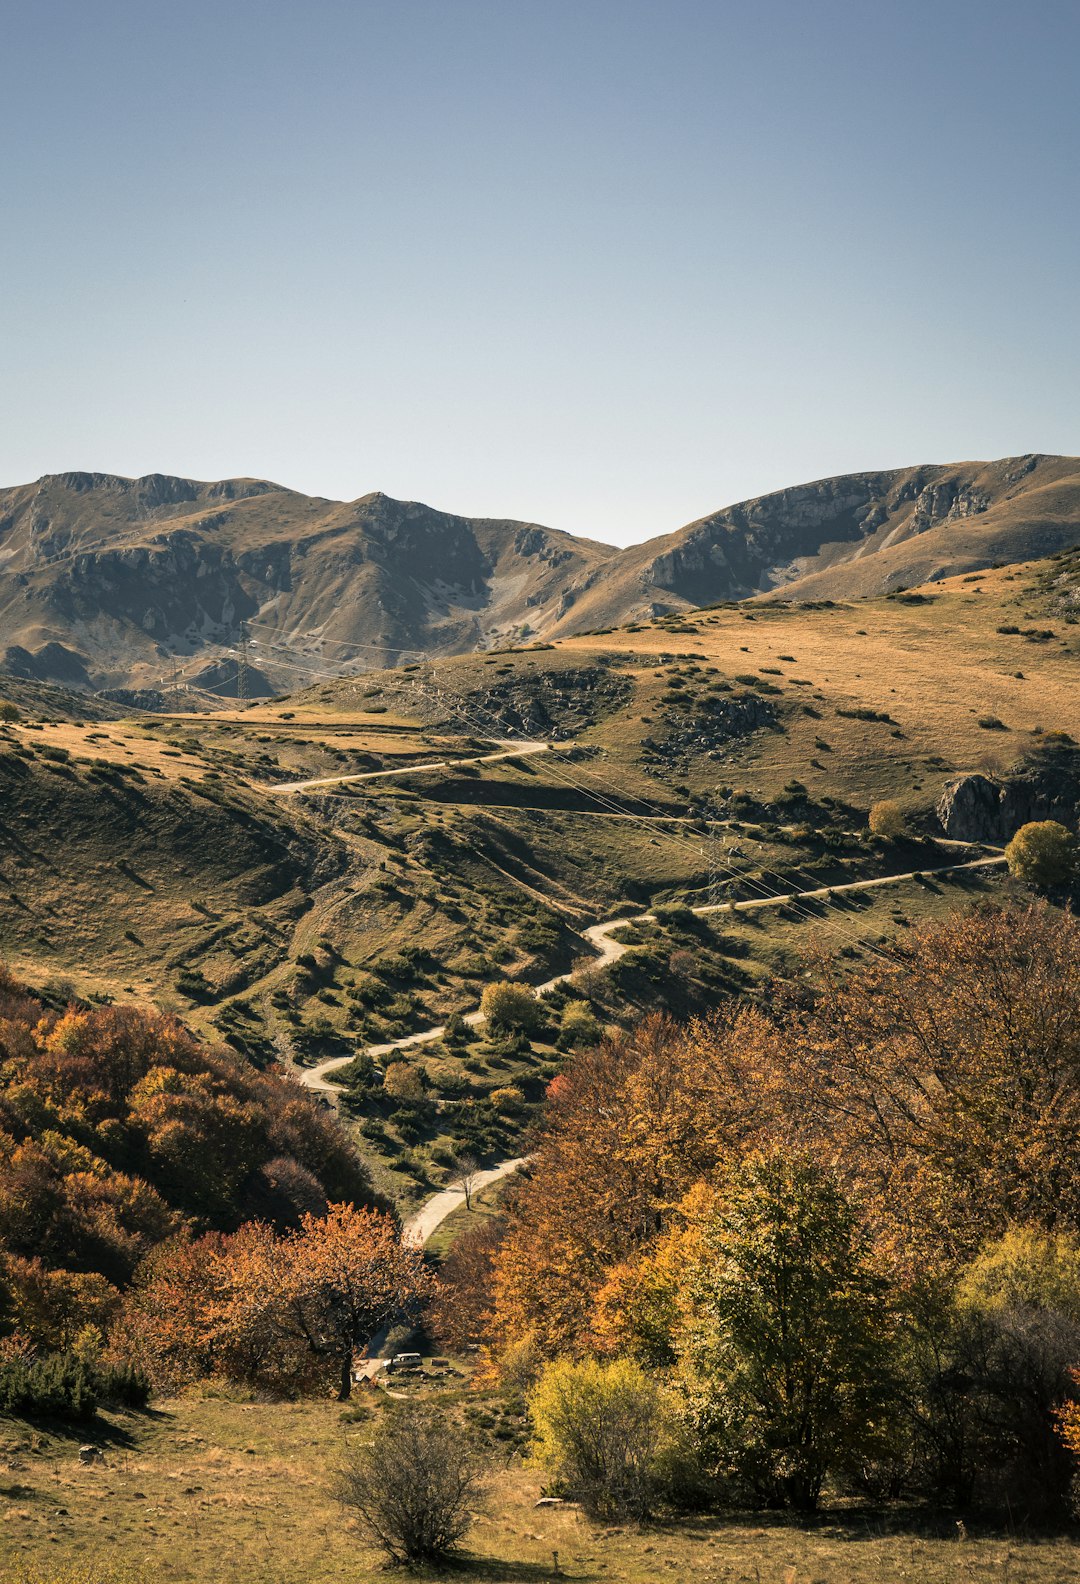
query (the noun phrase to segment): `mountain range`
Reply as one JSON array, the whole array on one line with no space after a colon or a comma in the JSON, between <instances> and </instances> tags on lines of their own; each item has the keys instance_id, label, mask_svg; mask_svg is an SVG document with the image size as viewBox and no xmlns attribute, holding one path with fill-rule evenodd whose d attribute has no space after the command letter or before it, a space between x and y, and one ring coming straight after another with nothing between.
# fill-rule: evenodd
<instances>
[{"instance_id":1,"label":"mountain range","mask_svg":"<svg viewBox=\"0 0 1080 1584\"><path fill-rule=\"evenodd\" d=\"M800 485L726 507L676 531L624 550L523 521L462 517L373 492L347 504L305 495L264 480L238 478L209 483L156 474L134 479L87 472L58 473L0 492L0 668L15 675L96 690L152 690L183 685L209 697L237 692L242 629L249 645L242 683L249 694L283 692L320 677L400 663L420 652L447 654L539 641L715 603L759 597L842 600L889 591L984 567L1051 554L1080 540L1080 459L1033 454L1005 459L849 474Z\"/></svg>"}]
</instances>

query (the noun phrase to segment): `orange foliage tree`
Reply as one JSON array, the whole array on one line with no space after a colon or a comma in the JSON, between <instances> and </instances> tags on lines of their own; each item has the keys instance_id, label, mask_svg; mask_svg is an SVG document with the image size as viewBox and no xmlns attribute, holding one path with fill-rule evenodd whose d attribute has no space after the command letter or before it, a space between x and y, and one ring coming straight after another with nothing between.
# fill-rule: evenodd
<instances>
[{"instance_id":1,"label":"orange foliage tree","mask_svg":"<svg viewBox=\"0 0 1080 1584\"><path fill-rule=\"evenodd\" d=\"M136 1359L161 1389L214 1373L283 1391L306 1389L332 1373L343 1401L350 1395L353 1357L385 1324L410 1317L436 1287L421 1251L405 1245L394 1219L385 1213L337 1203L322 1216L304 1215L300 1226L280 1236L264 1223L249 1223L233 1235L180 1240L152 1256L129 1293L112 1339L114 1351Z\"/></svg>"},{"instance_id":2,"label":"orange foliage tree","mask_svg":"<svg viewBox=\"0 0 1080 1584\"><path fill-rule=\"evenodd\" d=\"M550 1087L546 1126L527 1174L508 1194L508 1227L495 1270L495 1338L499 1344L533 1332L546 1353L582 1346L593 1303L613 1267L634 1257L655 1240L690 1187L769 1135L776 1115L774 1030L758 1012L744 1011L726 1019L682 1029L657 1016L585 1053Z\"/></svg>"},{"instance_id":3,"label":"orange foliage tree","mask_svg":"<svg viewBox=\"0 0 1080 1584\"><path fill-rule=\"evenodd\" d=\"M620 1287L631 1305L656 1274L641 1265L673 1222L682 1197L701 1182L721 1194L734 1168L752 1150L794 1146L832 1169L867 1217L879 1253L899 1272L962 1260L1014 1221L1050 1228L1080 1228L1080 927L1072 917L1040 906L1025 910L985 910L914 931L893 962L877 958L853 971L839 960L818 960L811 992L765 1012L746 1009L679 1028L656 1018L578 1058L551 1088L546 1123L528 1177L508 1195L506 1236L495 1261L493 1333L498 1347L532 1334L547 1353L616 1345L623 1324L616 1312Z\"/></svg>"},{"instance_id":4,"label":"orange foliage tree","mask_svg":"<svg viewBox=\"0 0 1080 1584\"><path fill-rule=\"evenodd\" d=\"M896 961L875 959L845 979L827 959L816 964L822 997L791 1040L790 1087L815 1139L825 1143L899 1255L915 1262L944 1253L961 1259L1014 1222L1055 1230L1080 1227L1080 1177L1075 1170L1080 1142L1080 927L1072 916L1041 906L1025 910L984 910L916 931Z\"/></svg>"},{"instance_id":5,"label":"orange foliage tree","mask_svg":"<svg viewBox=\"0 0 1080 1584\"><path fill-rule=\"evenodd\" d=\"M258 1072L234 1054L202 1047L176 1020L121 1007L48 1009L0 967L0 1260L14 1261L0 1290L0 1333L19 1322L42 1346L54 1345L45 1307L31 1301L27 1261L38 1261L45 1272L65 1273L65 1315L82 1293L82 1323L99 1324L106 1296L112 1305L148 1252L184 1231L229 1230L252 1218L269 1219L279 1226L298 1225L303 1214L324 1210L328 1199L369 1204L374 1198L366 1175L337 1121L323 1113L294 1081L282 1075Z\"/></svg>"},{"instance_id":6,"label":"orange foliage tree","mask_svg":"<svg viewBox=\"0 0 1080 1584\"><path fill-rule=\"evenodd\" d=\"M404 1317L434 1291L434 1282L421 1251L405 1245L393 1219L386 1214L345 1205L331 1205L325 1217L304 1216L300 1229L286 1239L285 1308L292 1334L303 1341L314 1355L338 1360L340 1400L350 1397L352 1356L381 1328L399 1316Z\"/></svg>"}]
</instances>

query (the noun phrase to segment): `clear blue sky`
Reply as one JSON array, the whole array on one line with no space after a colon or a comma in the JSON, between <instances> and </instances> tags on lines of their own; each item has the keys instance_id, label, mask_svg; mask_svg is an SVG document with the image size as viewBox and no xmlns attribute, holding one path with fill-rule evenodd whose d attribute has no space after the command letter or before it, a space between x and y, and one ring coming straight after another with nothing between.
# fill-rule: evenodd
<instances>
[{"instance_id":1,"label":"clear blue sky","mask_svg":"<svg viewBox=\"0 0 1080 1584\"><path fill-rule=\"evenodd\" d=\"M338 0L6 0L0 127L0 485L63 469L266 476L309 492L347 499L375 488L461 512L522 517L624 544L666 530L738 498L839 471L1029 451L1080 452L1080 5L1063 0Z\"/></svg>"}]
</instances>

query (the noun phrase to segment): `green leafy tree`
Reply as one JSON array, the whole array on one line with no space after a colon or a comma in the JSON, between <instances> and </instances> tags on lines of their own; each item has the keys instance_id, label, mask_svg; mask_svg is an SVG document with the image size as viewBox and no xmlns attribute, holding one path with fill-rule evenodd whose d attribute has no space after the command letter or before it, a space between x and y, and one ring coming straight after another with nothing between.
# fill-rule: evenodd
<instances>
[{"instance_id":1,"label":"green leafy tree","mask_svg":"<svg viewBox=\"0 0 1080 1584\"><path fill-rule=\"evenodd\" d=\"M1076 837L1058 821L1048 820L1029 823L1021 827L1004 850L1010 875L1040 889L1050 889L1066 885L1076 876L1080 854Z\"/></svg>"},{"instance_id":2,"label":"green leafy tree","mask_svg":"<svg viewBox=\"0 0 1080 1584\"><path fill-rule=\"evenodd\" d=\"M1068 1511L1075 1467L1062 1440L1061 1420L1077 1412L1078 1393L1072 1369L1080 1354L1080 1245L1073 1235L1014 1226L981 1250L944 1302L924 1304L907 1330L904 1363L904 1399L912 1408L906 1478L938 1500L995 1512L1006 1510L1035 1522L1059 1521Z\"/></svg>"},{"instance_id":3,"label":"green leafy tree","mask_svg":"<svg viewBox=\"0 0 1080 1584\"><path fill-rule=\"evenodd\" d=\"M807 1510L815 1508L827 1473L855 1459L875 1442L887 1396L889 1320L883 1284L870 1267L868 1241L849 1202L824 1170L780 1153L751 1158L739 1171L725 1200L703 1228L703 1250L689 1277L689 1310L680 1347L694 1416L720 1470L747 1482L761 1498Z\"/></svg>"},{"instance_id":4,"label":"green leafy tree","mask_svg":"<svg viewBox=\"0 0 1080 1584\"><path fill-rule=\"evenodd\" d=\"M603 1034L603 1029L588 1002L581 1000L571 1000L565 1005L560 1016L558 1042L561 1048L576 1049L598 1044Z\"/></svg>"}]
</instances>

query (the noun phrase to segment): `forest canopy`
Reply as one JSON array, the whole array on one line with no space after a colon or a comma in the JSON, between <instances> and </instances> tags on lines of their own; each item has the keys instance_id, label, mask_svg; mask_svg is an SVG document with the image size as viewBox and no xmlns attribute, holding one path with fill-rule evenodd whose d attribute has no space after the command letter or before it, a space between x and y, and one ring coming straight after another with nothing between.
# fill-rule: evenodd
<instances>
[{"instance_id":1,"label":"forest canopy","mask_svg":"<svg viewBox=\"0 0 1080 1584\"><path fill-rule=\"evenodd\" d=\"M321 1111L298 1085L283 1076L259 1072L237 1056L201 1045L174 1019L114 1005L53 1010L0 968L0 1329L16 1331L43 1347L67 1347L86 1323L105 1327L139 1264L156 1246L182 1233L230 1232L253 1218L281 1228L296 1226L305 1214L324 1214L328 1200L370 1205L374 1198L366 1175L336 1121Z\"/></svg>"},{"instance_id":2,"label":"forest canopy","mask_svg":"<svg viewBox=\"0 0 1080 1584\"><path fill-rule=\"evenodd\" d=\"M827 1482L864 1493L905 1493L992 1507L1006 1499L1031 1515L1063 1512L1073 1473L1058 1421L1075 1437L1076 1360L1080 1357L1080 927L1070 914L1042 907L978 911L912 932L903 944L860 961L823 957L764 1006L743 1004L683 1026L657 1016L582 1053L550 1084L547 1116L527 1173L511 1191L500 1221L457 1243L436 1312L446 1334L486 1339L503 1379L540 1372L539 1401L545 1404L571 1362L604 1398L626 1392L625 1363L662 1383L714 1498L813 1508ZM550 1453L564 1470L583 1426L574 1410ZM642 1444L636 1455L655 1496L664 1483L657 1446ZM595 1499L581 1471L572 1483L583 1501Z\"/></svg>"}]
</instances>

